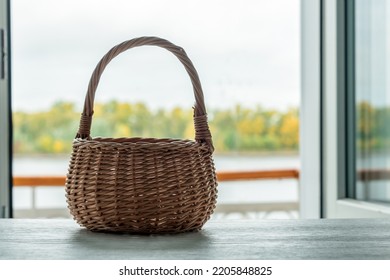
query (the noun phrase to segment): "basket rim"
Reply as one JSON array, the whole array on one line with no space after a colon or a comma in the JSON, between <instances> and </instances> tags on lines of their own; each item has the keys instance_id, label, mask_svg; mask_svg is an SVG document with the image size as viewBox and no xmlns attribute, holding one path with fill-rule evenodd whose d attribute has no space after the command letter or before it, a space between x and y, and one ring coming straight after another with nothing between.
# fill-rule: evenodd
<instances>
[{"instance_id":1,"label":"basket rim","mask_svg":"<svg viewBox=\"0 0 390 280\"><path fill-rule=\"evenodd\" d=\"M132 137L111 138L109 137L96 137L89 139L77 138L73 140L73 147L84 146L92 147L97 148L131 148L133 149L140 148L144 149L147 148L155 150L156 149L193 149L210 150L210 146L206 143L188 139L168 138L154 138Z\"/></svg>"}]
</instances>

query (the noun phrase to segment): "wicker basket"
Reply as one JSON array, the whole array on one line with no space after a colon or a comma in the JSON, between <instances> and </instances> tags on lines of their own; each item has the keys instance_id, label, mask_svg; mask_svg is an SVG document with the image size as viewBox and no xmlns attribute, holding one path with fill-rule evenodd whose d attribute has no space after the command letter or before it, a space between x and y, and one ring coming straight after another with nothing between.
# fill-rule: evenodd
<instances>
[{"instance_id":1,"label":"wicker basket","mask_svg":"<svg viewBox=\"0 0 390 280\"><path fill-rule=\"evenodd\" d=\"M212 213L215 207L217 194L217 185L212 154L214 150L208 125L204 99L198 75L192 63L183 49L163 39L152 37L141 37L121 43L110 50L100 61L93 72L89 85L80 122L79 130L74 141L66 182L66 196L69 209L75 220L81 225L93 231L141 233L175 233L201 229ZM181 61L190 77L196 100L194 108L195 140L140 138L90 138L90 131L95 93L103 70L112 59L125 50L144 45L152 45L164 48L170 51Z\"/></svg>"}]
</instances>

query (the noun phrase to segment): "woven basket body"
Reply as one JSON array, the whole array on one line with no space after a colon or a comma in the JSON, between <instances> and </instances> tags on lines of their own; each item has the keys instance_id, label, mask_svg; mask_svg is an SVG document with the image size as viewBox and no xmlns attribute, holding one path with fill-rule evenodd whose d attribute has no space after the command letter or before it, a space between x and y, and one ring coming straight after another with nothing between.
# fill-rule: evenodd
<instances>
[{"instance_id":1,"label":"woven basket body","mask_svg":"<svg viewBox=\"0 0 390 280\"><path fill-rule=\"evenodd\" d=\"M212 156L213 147L207 121L207 116L198 75L183 49L165 40L154 37L141 37L123 43L110 50L98 64L91 78L80 123L80 127L73 144L73 148L66 183L66 195L69 209L75 220L81 225L93 231L104 231L138 233L175 233L200 229L209 218L215 208L217 193L217 184ZM130 48L143 45L155 45L167 49L177 56L189 74L193 85L196 102L194 108L195 140L140 138L90 138L90 129L92 120L94 95L101 75L105 67L113 57Z\"/></svg>"}]
</instances>

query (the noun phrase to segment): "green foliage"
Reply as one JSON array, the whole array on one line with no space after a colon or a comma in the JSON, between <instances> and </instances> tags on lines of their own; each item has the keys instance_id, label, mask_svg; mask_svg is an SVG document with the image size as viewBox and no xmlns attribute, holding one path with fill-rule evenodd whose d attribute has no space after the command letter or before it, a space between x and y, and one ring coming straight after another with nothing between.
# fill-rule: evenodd
<instances>
[{"instance_id":1,"label":"green foliage","mask_svg":"<svg viewBox=\"0 0 390 280\"><path fill-rule=\"evenodd\" d=\"M210 111L209 116L209 122L215 147L217 152L242 151L256 151L297 150L299 142L299 114L297 109L292 109L285 112L279 112L262 108L250 109L238 105L230 109ZM144 104L140 103L133 104L111 101L107 103L95 104L92 128L92 136L113 137L126 137L185 138L194 139L194 130L192 117L193 111L180 108L152 111ZM14 126L14 152L19 153L70 153L73 140L77 130L80 114L72 103L64 102L57 102L48 111L32 113L22 112L14 112L13 116Z\"/></svg>"}]
</instances>

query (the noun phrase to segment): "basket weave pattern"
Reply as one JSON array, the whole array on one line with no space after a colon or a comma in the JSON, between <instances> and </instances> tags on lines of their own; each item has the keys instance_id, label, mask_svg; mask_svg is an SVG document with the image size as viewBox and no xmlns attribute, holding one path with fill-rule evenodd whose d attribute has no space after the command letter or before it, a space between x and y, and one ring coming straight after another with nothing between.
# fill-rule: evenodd
<instances>
[{"instance_id":1,"label":"basket weave pattern","mask_svg":"<svg viewBox=\"0 0 390 280\"><path fill-rule=\"evenodd\" d=\"M114 47L104 56L95 69L90 81L78 132L74 141L66 182L66 195L69 209L75 220L81 225L93 231L104 231L138 233L175 233L200 229L209 218L215 208L217 193L217 184L212 154L214 150L208 125L202 90L197 72L182 48L178 47L167 41L156 37L142 37L127 41ZM194 115L195 131L195 140L140 138L90 138L90 129L92 121L94 96L100 77L105 67L115 56L128 49L144 45L155 45L171 51L183 64L191 79L195 97Z\"/></svg>"}]
</instances>

